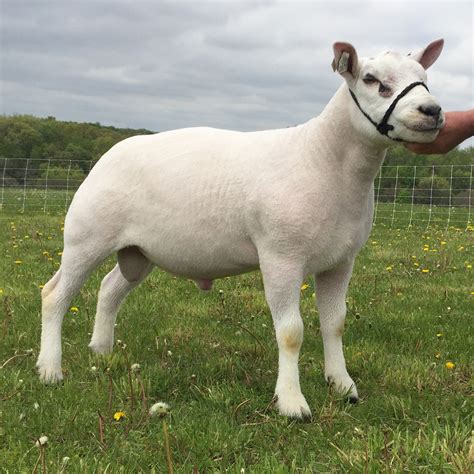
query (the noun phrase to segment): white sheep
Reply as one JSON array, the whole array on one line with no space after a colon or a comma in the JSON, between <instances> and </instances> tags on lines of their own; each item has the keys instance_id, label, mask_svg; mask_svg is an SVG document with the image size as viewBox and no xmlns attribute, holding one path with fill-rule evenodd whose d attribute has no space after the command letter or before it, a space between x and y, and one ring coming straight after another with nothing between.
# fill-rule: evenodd
<instances>
[{"instance_id":1,"label":"white sheep","mask_svg":"<svg viewBox=\"0 0 474 474\"><path fill-rule=\"evenodd\" d=\"M308 273L315 276L321 332L323 338L326 380L353 402L358 398L356 386L346 370L342 344L346 305L346 293L356 255L367 240L372 224L374 192L373 183L383 161L387 147L395 141L424 143L433 141L444 124L444 116L437 102L424 85L427 78L425 70L438 58L444 41L438 40L416 54L405 56L388 51L373 58L359 59L353 45L335 42L333 67L346 79L320 116L296 127L248 133L208 128L192 128L127 139L116 145L101 158L75 195L65 221L64 246L61 267L42 290L42 324L41 349L37 364L41 380L52 383L61 379L61 327L64 314L89 274L108 256L117 251L118 264L102 281L90 348L97 353L108 353L113 349L114 325L121 302L156 266L171 273L196 280L201 289L210 289L214 279L261 269L266 299L272 314L279 351L279 368L275 393L280 414L300 418L311 415L310 409L300 389L298 359L303 337L303 322L299 312L300 287Z\"/></svg>"}]
</instances>

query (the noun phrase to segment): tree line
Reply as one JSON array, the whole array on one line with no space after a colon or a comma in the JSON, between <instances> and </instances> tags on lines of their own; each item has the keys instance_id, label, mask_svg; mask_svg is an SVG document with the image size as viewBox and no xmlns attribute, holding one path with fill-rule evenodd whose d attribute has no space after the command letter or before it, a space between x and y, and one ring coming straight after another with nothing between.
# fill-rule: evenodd
<instances>
[{"instance_id":1,"label":"tree line","mask_svg":"<svg viewBox=\"0 0 474 474\"><path fill-rule=\"evenodd\" d=\"M145 129L118 128L97 123L81 123L61 121L57 120L53 117L40 118L29 115L16 115L14 116L0 116L0 173L3 177L4 183L11 186L17 185L22 186L27 179L29 185L35 185L41 186L47 175L49 184L60 186L68 180L79 181L84 179L94 162L115 144L124 139L136 135L155 133ZM26 163L25 159L29 159L27 171L25 169Z\"/></svg>"},{"instance_id":2,"label":"tree line","mask_svg":"<svg viewBox=\"0 0 474 474\"><path fill-rule=\"evenodd\" d=\"M3 183L8 186L23 186L26 180L29 186L43 186L46 179L49 185L63 186L68 182L80 183L84 179L93 163L116 143L126 138L136 135L156 133L146 129L117 128L96 123L82 123L59 121L53 117L41 118L28 115L16 115L14 116L0 116L0 173L3 178ZM411 202L414 195L416 203L426 203L432 200L435 204L446 205L452 202L468 206L470 198L474 202L472 167L474 163L474 148L455 149L444 155L417 155L409 151L402 144L389 148L382 170L381 178L375 185L380 188L378 194L379 200L406 202ZM27 171L25 169L25 159L29 159ZM417 167L415 176L413 166Z\"/></svg>"}]
</instances>

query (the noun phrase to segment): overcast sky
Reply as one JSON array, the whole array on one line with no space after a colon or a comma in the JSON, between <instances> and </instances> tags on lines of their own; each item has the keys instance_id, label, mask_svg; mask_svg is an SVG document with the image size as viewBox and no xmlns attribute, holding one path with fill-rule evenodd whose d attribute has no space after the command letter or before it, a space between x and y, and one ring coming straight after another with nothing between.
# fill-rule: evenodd
<instances>
[{"instance_id":1,"label":"overcast sky","mask_svg":"<svg viewBox=\"0 0 474 474\"><path fill-rule=\"evenodd\" d=\"M436 38L444 38L446 42L442 55L429 72L429 83L432 92L448 110L474 108L473 65L473 28L474 2L470 1L263 1L224 1L60 0L0 0L1 54L1 93L0 112L4 114L32 114L38 116L54 116L62 120L98 122L119 127L146 128L156 131L199 125L245 130L252 130L281 127L301 123L318 114L343 80L331 70L332 43L339 40L352 42L360 56L369 56L388 49L406 53L420 49Z\"/></svg>"}]
</instances>

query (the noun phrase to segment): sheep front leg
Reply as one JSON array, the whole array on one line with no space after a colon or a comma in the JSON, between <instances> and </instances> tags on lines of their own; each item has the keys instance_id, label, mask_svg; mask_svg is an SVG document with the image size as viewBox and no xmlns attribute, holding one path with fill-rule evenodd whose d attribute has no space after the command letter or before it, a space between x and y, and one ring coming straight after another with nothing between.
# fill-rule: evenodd
<instances>
[{"instance_id":1,"label":"sheep front leg","mask_svg":"<svg viewBox=\"0 0 474 474\"><path fill-rule=\"evenodd\" d=\"M281 415L297 418L311 417L311 411L300 389L298 363L299 353L303 339L303 323L299 310L300 287L303 279L303 272L301 268L282 262L273 262L269 264L261 265L266 297L273 319L279 353L278 376L275 391L279 411Z\"/></svg>"},{"instance_id":2,"label":"sheep front leg","mask_svg":"<svg viewBox=\"0 0 474 474\"><path fill-rule=\"evenodd\" d=\"M359 400L355 384L347 372L343 352L342 338L346 313L346 294L353 267L353 260L351 262L335 269L316 276L317 304L319 313L321 333L323 340L325 364L325 380L340 393L346 396L351 403L355 403Z\"/></svg>"}]
</instances>

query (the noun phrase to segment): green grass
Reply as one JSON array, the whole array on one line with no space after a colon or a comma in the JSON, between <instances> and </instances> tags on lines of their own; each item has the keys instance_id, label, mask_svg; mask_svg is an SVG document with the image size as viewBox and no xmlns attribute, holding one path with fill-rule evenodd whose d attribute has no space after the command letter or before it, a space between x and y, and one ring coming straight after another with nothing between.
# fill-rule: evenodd
<instances>
[{"instance_id":1,"label":"green grass","mask_svg":"<svg viewBox=\"0 0 474 474\"><path fill-rule=\"evenodd\" d=\"M1 274L0 367L0 470L14 473L44 469L35 440L45 434L50 440L44 450L44 466L49 472L167 472L164 421L168 431L169 450L175 472L275 472L469 472L472 420L472 320L474 301L472 230L417 227L401 230L378 224L358 259L348 295L349 309L344 340L347 365L362 398L358 406L347 405L328 390L323 378L323 360L313 281L302 293L301 307L305 323L305 336L300 363L302 388L314 415L310 424L280 418L271 402L277 371L277 352L269 312L264 299L259 272L216 282L213 292L204 295L191 282L156 271L123 303L115 334L127 347L117 347L110 357L93 356L88 349L100 280L114 263L111 259L93 275L73 303L79 311L66 314L63 330L63 352L64 384L44 387L38 380L35 369L40 333L40 288L58 268L62 246L62 216L4 213L0 215ZM171 404L171 412L163 419L147 417L147 407L158 400ZM139 374L128 371L133 362L141 365ZM115 422L113 414L123 410L127 417ZM99 413L103 418L103 436L99 430ZM445 367L449 360L456 365L452 370Z\"/></svg>"}]
</instances>

